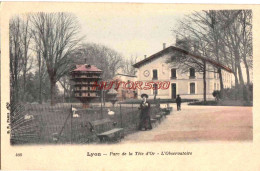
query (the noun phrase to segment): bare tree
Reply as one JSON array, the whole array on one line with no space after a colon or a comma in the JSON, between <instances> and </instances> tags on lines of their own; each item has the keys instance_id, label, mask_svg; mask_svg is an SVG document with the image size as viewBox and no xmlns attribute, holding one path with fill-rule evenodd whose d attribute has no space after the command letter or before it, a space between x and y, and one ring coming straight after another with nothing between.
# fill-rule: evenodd
<instances>
[{"instance_id":1,"label":"bare tree","mask_svg":"<svg viewBox=\"0 0 260 171\"><path fill-rule=\"evenodd\" d=\"M188 72L190 68L192 68L197 72L203 73L203 98L205 103L206 101L206 91L207 87L206 82L206 72L215 72L211 68L207 68L206 61L205 59L204 61L204 57L197 57L195 56L205 55L207 54L206 47L207 49L207 44L203 44L203 41L193 40L189 38L184 38L186 39L179 40L176 45L180 48L181 48L180 51L175 51L167 61L169 63L175 67L179 67L177 68L183 73ZM201 49L201 51L198 50Z\"/></svg>"},{"instance_id":2,"label":"bare tree","mask_svg":"<svg viewBox=\"0 0 260 171\"><path fill-rule=\"evenodd\" d=\"M187 35L193 39L196 39L204 44L207 44L207 49L204 49L203 53L207 53L207 57L215 60L220 63L222 62L223 58L220 54L221 33L222 32L220 23L217 16L217 11L210 10L210 11L195 12L185 17L184 21L180 21L180 25L182 29L174 30L178 35L182 35L180 31L184 30L186 35L183 35L186 37ZM222 91L223 88L223 82L221 68L219 68L218 71L220 83L220 87ZM199 51L202 49L198 49Z\"/></svg>"},{"instance_id":3,"label":"bare tree","mask_svg":"<svg viewBox=\"0 0 260 171\"><path fill-rule=\"evenodd\" d=\"M237 85L238 81L237 75L238 75L240 84L244 86L244 83L241 66L241 60L247 69L248 77L248 82L250 82L249 71L252 61L252 15L250 10L222 10L218 11L208 10L210 11L195 12L185 17L184 21L180 21L180 28L174 30L175 33L184 37L189 36L204 42L208 44L206 51L207 51L207 57L215 60L220 63L224 63L230 67L233 71ZM221 88L223 88L223 84L221 70L219 70L220 82Z\"/></svg>"},{"instance_id":4,"label":"bare tree","mask_svg":"<svg viewBox=\"0 0 260 171\"><path fill-rule=\"evenodd\" d=\"M112 77L114 77L116 73L119 69L123 67L123 60L122 55L115 51L115 50L107 48L103 49L106 51L108 59L109 67L109 69L111 72Z\"/></svg>"},{"instance_id":5,"label":"bare tree","mask_svg":"<svg viewBox=\"0 0 260 171\"><path fill-rule=\"evenodd\" d=\"M138 59L137 54L134 58L133 56L133 54L130 59L125 59L123 62L124 65L123 65L122 69L125 74L134 75L136 74L136 70L133 66L137 61L137 57Z\"/></svg>"},{"instance_id":6,"label":"bare tree","mask_svg":"<svg viewBox=\"0 0 260 171\"><path fill-rule=\"evenodd\" d=\"M26 89L27 75L28 73L32 68L33 59L30 57L29 50L30 45L32 36L30 29L29 20L26 15L25 18L26 19L22 20L21 27L21 41L22 57L22 61L21 66L22 64L22 69L23 85L22 83L23 91L23 95L22 99L25 100L26 93Z\"/></svg>"},{"instance_id":7,"label":"bare tree","mask_svg":"<svg viewBox=\"0 0 260 171\"><path fill-rule=\"evenodd\" d=\"M240 51L243 61L244 65L246 69L247 81L247 85L251 84L250 83L250 69L252 69L252 11L250 10L243 10L239 16L238 21L241 25L240 37L242 40L241 39Z\"/></svg>"},{"instance_id":8,"label":"bare tree","mask_svg":"<svg viewBox=\"0 0 260 171\"><path fill-rule=\"evenodd\" d=\"M221 17L224 22L225 23L229 23L229 27L224 29L224 30L226 45L231 53L233 58L235 72L234 70L235 76L236 86L238 86L238 81L239 83L239 87L242 87L241 91L244 91L240 93L243 94L244 100L248 100L248 91L246 87L243 85L245 85L242 70L241 64L243 63L245 67L246 71L247 79L247 85L251 84L250 83L250 69L252 69L252 11L250 10L241 10L237 11L221 11ZM238 79L237 77L238 74Z\"/></svg>"},{"instance_id":9,"label":"bare tree","mask_svg":"<svg viewBox=\"0 0 260 171\"><path fill-rule=\"evenodd\" d=\"M76 17L68 13L39 13L30 15L32 23L34 27L32 31L34 35L37 35L35 40L35 44L40 48L41 55L45 62L46 63L47 71L50 81L51 86L50 90L51 98L51 104L54 105L54 89L57 81L68 72L71 68L71 60L70 56L78 46L81 39L78 37L79 29L79 25L77 21Z\"/></svg>"},{"instance_id":10,"label":"bare tree","mask_svg":"<svg viewBox=\"0 0 260 171\"><path fill-rule=\"evenodd\" d=\"M88 43L81 46L74 55L74 63L77 64L89 63L90 64L95 65L102 70L103 70L103 74L102 77L104 80L108 80L114 77L114 76L118 70L120 68L123 66L123 62L122 64L123 59L122 55L112 49L102 45L92 43Z\"/></svg>"},{"instance_id":11,"label":"bare tree","mask_svg":"<svg viewBox=\"0 0 260 171\"><path fill-rule=\"evenodd\" d=\"M66 95L67 97L68 95L70 99L71 95L71 88L70 77L67 75L63 76L59 81L59 82L61 85L63 89L63 93L64 101L65 102Z\"/></svg>"},{"instance_id":12,"label":"bare tree","mask_svg":"<svg viewBox=\"0 0 260 171\"><path fill-rule=\"evenodd\" d=\"M22 60L21 35L21 20L19 17L15 17L11 19L9 25L9 37L10 43L9 41L10 60L10 74L11 94L11 103L15 103L19 101L19 81L20 73L22 69L22 64L21 58Z\"/></svg>"}]
</instances>

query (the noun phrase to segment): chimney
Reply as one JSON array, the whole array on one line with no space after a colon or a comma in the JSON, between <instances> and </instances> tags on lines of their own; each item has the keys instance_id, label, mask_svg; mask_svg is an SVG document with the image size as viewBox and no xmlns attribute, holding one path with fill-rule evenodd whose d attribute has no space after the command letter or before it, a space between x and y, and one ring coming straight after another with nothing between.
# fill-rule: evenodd
<instances>
[{"instance_id":1,"label":"chimney","mask_svg":"<svg viewBox=\"0 0 260 171\"><path fill-rule=\"evenodd\" d=\"M166 43L163 43L163 49L167 48L166 47Z\"/></svg>"},{"instance_id":2,"label":"chimney","mask_svg":"<svg viewBox=\"0 0 260 171\"><path fill-rule=\"evenodd\" d=\"M148 55L144 55L145 60L147 56Z\"/></svg>"}]
</instances>

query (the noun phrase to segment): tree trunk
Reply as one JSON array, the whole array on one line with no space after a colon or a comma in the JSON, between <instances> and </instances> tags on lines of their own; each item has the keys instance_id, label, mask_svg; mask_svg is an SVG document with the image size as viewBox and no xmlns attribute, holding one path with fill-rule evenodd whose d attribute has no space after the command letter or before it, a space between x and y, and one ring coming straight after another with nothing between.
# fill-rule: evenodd
<instances>
[{"instance_id":1,"label":"tree trunk","mask_svg":"<svg viewBox=\"0 0 260 171\"><path fill-rule=\"evenodd\" d=\"M235 63L235 70L234 74L235 78L235 87L238 87L239 81L238 83L237 70L237 65Z\"/></svg>"},{"instance_id":2,"label":"tree trunk","mask_svg":"<svg viewBox=\"0 0 260 171\"><path fill-rule=\"evenodd\" d=\"M65 104L65 100L66 92L65 94L65 89L64 87L63 97L63 101Z\"/></svg>"},{"instance_id":3,"label":"tree trunk","mask_svg":"<svg viewBox=\"0 0 260 171\"><path fill-rule=\"evenodd\" d=\"M15 104L19 102L19 91L18 84L19 86L18 81L18 75L17 68L19 67L16 67L18 65L15 65L15 75L14 78L15 78L14 83L14 100Z\"/></svg>"},{"instance_id":4,"label":"tree trunk","mask_svg":"<svg viewBox=\"0 0 260 171\"><path fill-rule=\"evenodd\" d=\"M37 54L38 52L38 65L39 79L39 103L42 104L42 71L41 73L42 68L41 53L39 52L39 48Z\"/></svg>"},{"instance_id":5,"label":"tree trunk","mask_svg":"<svg viewBox=\"0 0 260 171\"><path fill-rule=\"evenodd\" d=\"M25 68L23 72L23 94L22 97L23 95L22 99L23 101L27 101L26 96L25 98L26 92L26 65L24 66Z\"/></svg>"},{"instance_id":6,"label":"tree trunk","mask_svg":"<svg viewBox=\"0 0 260 171\"><path fill-rule=\"evenodd\" d=\"M240 63L238 63L238 69L239 81L242 86L244 85L244 81L242 73L242 71Z\"/></svg>"},{"instance_id":7,"label":"tree trunk","mask_svg":"<svg viewBox=\"0 0 260 171\"><path fill-rule=\"evenodd\" d=\"M207 94L206 88L207 90L206 83L206 63L204 60L203 64L204 62L203 66L204 64L203 71L203 93L204 103L206 103L206 92Z\"/></svg>"},{"instance_id":8,"label":"tree trunk","mask_svg":"<svg viewBox=\"0 0 260 171\"><path fill-rule=\"evenodd\" d=\"M39 73L39 103L42 104L42 74L40 70Z\"/></svg>"},{"instance_id":9,"label":"tree trunk","mask_svg":"<svg viewBox=\"0 0 260 171\"><path fill-rule=\"evenodd\" d=\"M51 106L55 105L55 89L54 91L56 82L52 79L50 80L51 84L50 94L51 92L50 96L51 94Z\"/></svg>"},{"instance_id":10,"label":"tree trunk","mask_svg":"<svg viewBox=\"0 0 260 171\"><path fill-rule=\"evenodd\" d=\"M250 83L250 76L249 69L246 59L245 55L243 59L246 70L247 80L247 85L251 84Z\"/></svg>"},{"instance_id":11,"label":"tree trunk","mask_svg":"<svg viewBox=\"0 0 260 171\"><path fill-rule=\"evenodd\" d=\"M244 81L242 73L241 65L240 64L240 60L239 51L237 48L234 53L236 62L237 69L238 69L239 83L242 85L244 85Z\"/></svg>"},{"instance_id":12,"label":"tree trunk","mask_svg":"<svg viewBox=\"0 0 260 171\"><path fill-rule=\"evenodd\" d=\"M222 73L220 67L218 70L220 85L220 96L223 97L223 88L224 90L223 82Z\"/></svg>"}]
</instances>

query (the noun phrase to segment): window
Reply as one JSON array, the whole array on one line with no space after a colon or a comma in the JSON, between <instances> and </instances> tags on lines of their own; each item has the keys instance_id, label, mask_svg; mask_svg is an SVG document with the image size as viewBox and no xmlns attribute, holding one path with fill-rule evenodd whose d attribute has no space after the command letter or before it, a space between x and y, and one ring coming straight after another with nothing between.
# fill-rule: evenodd
<instances>
[{"instance_id":1,"label":"window","mask_svg":"<svg viewBox=\"0 0 260 171\"><path fill-rule=\"evenodd\" d=\"M195 76L195 69L194 68L190 68L190 78L194 78Z\"/></svg>"},{"instance_id":2,"label":"window","mask_svg":"<svg viewBox=\"0 0 260 171\"><path fill-rule=\"evenodd\" d=\"M216 83L214 83L214 90L216 90Z\"/></svg>"},{"instance_id":3,"label":"window","mask_svg":"<svg viewBox=\"0 0 260 171\"><path fill-rule=\"evenodd\" d=\"M171 78L176 78L176 69L171 69Z\"/></svg>"},{"instance_id":4,"label":"window","mask_svg":"<svg viewBox=\"0 0 260 171\"><path fill-rule=\"evenodd\" d=\"M158 79L157 70L153 70L153 79Z\"/></svg>"},{"instance_id":5,"label":"window","mask_svg":"<svg viewBox=\"0 0 260 171\"><path fill-rule=\"evenodd\" d=\"M153 94L156 95L158 94L158 89L157 86L158 88L157 84L153 84Z\"/></svg>"},{"instance_id":6,"label":"window","mask_svg":"<svg viewBox=\"0 0 260 171\"><path fill-rule=\"evenodd\" d=\"M127 82L127 88L130 89L131 85L131 83L129 79Z\"/></svg>"},{"instance_id":7,"label":"window","mask_svg":"<svg viewBox=\"0 0 260 171\"><path fill-rule=\"evenodd\" d=\"M190 83L190 94L195 94L195 83Z\"/></svg>"}]
</instances>

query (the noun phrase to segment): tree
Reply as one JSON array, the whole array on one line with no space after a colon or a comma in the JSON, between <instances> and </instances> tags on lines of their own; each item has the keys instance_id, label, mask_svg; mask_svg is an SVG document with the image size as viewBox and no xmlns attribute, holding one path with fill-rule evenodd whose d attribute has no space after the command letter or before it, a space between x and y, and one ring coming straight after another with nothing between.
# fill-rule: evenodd
<instances>
[{"instance_id":1,"label":"tree","mask_svg":"<svg viewBox=\"0 0 260 171\"><path fill-rule=\"evenodd\" d=\"M242 73L241 65L241 62L243 62L246 69L247 81L248 86L250 83L250 71L248 70L252 69L252 11L250 10L239 10L238 12L236 11L221 11L221 18L223 19L224 23L230 23L228 27L224 27L225 29L225 33L224 31L226 45L234 56L236 73L238 69L238 72L240 84L244 85L244 81ZM232 17L236 14L236 18ZM234 22L231 22L231 18L232 20Z\"/></svg>"},{"instance_id":2,"label":"tree","mask_svg":"<svg viewBox=\"0 0 260 171\"><path fill-rule=\"evenodd\" d=\"M35 43L41 54L40 54L44 60L46 65L49 78L51 86L50 88L51 102L52 106L54 103L54 89L57 81L68 72L71 68L71 60L70 56L75 50L79 44L81 39L78 37L79 29L79 25L77 21L76 17L71 14L67 13L46 13L40 12L42 13L32 14L30 15L31 21L34 27L32 31L36 38Z\"/></svg>"},{"instance_id":3,"label":"tree","mask_svg":"<svg viewBox=\"0 0 260 171\"><path fill-rule=\"evenodd\" d=\"M136 74L136 70L133 66L137 61L137 56L133 57L132 55L130 59L126 59L123 61L123 65L122 69L124 73L130 75L134 75Z\"/></svg>"},{"instance_id":4,"label":"tree","mask_svg":"<svg viewBox=\"0 0 260 171\"><path fill-rule=\"evenodd\" d=\"M22 59L21 34L21 20L19 17L15 17L10 20L9 27L10 32L9 36L9 40L10 62L10 75L11 95L11 103L17 104L15 103L19 102L19 83L20 73L22 69L22 63L21 59Z\"/></svg>"},{"instance_id":5,"label":"tree","mask_svg":"<svg viewBox=\"0 0 260 171\"><path fill-rule=\"evenodd\" d=\"M102 77L104 80L108 80L113 78L118 70L123 67L123 62L122 64L123 59L122 55L117 52L114 50L105 46L92 43L91 44L87 43L89 44L84 44L77 50L73 56L74 56L74 64L82 64L86 63L97 66L97 67L103 71Z\"/></svg>"},{"instance_id":6,"label":"tree","mask_svg":"<svg viewBox=\"0 0 260 171\"><path fill-rule=\"evenodd\" d=\"M27 85L27 77L29 72L32 68L32 64L33 60L29 53L31 38L30 24L27 15L22 15L20 16L15 16L10 19L9 27L10 33L9 35L10 39L9 45L10 51L10 71L11 93L11 100L15 103L23 101L26 101L27 96L28 92Z\"/></svg>"},{"instance_id":7,"label":"tree","mask_svg":"<svg viewBox=\"0 0 260 171\"><path fill-rule=\"evenodd\" d=\"M185 21L179 21L180 25L180 28L174 30L175 33L182 36L183 37L189 37L196 40L205 47L201 53L202 49L198 49L196 50L202 54L207 54L206 58L207 57L213 59L220 63L221 63L222 59L220 52L221 33L222 31L220 27L220 23L219 23L217 15L217 11L209 10L210 11L195 12L189 15L188 14L184 20ZM221 69L220 67L217 71L219 75L220 85L222 91L223 88L223 82Z\"/></svg>"},{"instance_id":8,"label":"tree","mask_svg":"<svg viewBox=\"0 0 260 171\"><path fill-rule=\"evenodd\" d=\"M182 51L175 51L167 61L169 63L175 67L179 68L183 73L187 72L192 68L197 72L202 72L203 74L203 98L205 103L206 101L206 72L208 71L212 72L213 71L209 68L207 68L206 61L204 60L199 59L201 58L192 57L190 56L199 55L200 55L200 51L199 53L198 48L203 49L201 50L205 49L205 45L199 44L200 42L196 40L188 39L190 38L184 38L186 39L177 40L176 45L177 46L182 49L180 50ZM205 54L206 52L202 54L206 55Z\"/></svg>"},{"instance_id":9,"label":"tree","mask_svg":"<svg viewBox=\"0 0 260 171\"><path fill-rule=\"evenodd\" d=\"M59 82L63 89L63 93L64 103L67 95L68 96L69 96L70 99L71 95L71 88L70 77L67 75L63 76L59 81Z\"/></svg>"},{"instance_id":10,"label":"tree","mask_svg":"<svg viewBox=\"0 0 260 171\"><path fill-rule=\"evenodd\" d=\"M244 86L244 82L241 65L243 61L247 74L247 82L251 83L250 82L250 68L252 65L252 10L207 10L209 11L193 12L192 14L188 15L181 21L179 21L179 28L175 29L174 32L175 33L183 38L187 38L199 41L200 47L198 47L198 52L204 56L211 59L215 60L219 63L223 63L232 69L235 78L236 86L240 85ZM221 68L218 68L218 74L220 79L221 93L223 92L223 82Z\"/></svg>"},{"instance_id":11,"label":"tree","mask_svg":"<svg viewBox=\"0 0 260 171\"><path fill-rule=\"evenodd\" d=\"M237 11L221 11L221 16L224 22L225 23L229 23L229 27L224 27L224 32L226 44L234 59L231 61L234 61L234 67L235 79L237 88L242 90L243 97L246 101L248 100L249 92L245 85L243 76L241 64L243 63L245 67L246 71L247 81L247 87L249 87L250 83L250 69L252 69L252 11L250 10L239 10ZM238 74L238 79L237 77Z\"/></svg>"},{"instance_id":12,"label":"tree","mask_svg":"<svg viewBox=\"0 0 260 171\"><path fill-rule=\"evenodd\" d=\"M22 19L21 28L21 42L22 56L21 61L22 59L21 67L22 65L22 69L23 85L22 83L23 91L23 95L22 100L26 100L26 93L27 89L26 88L27 78L27 74L32 68L33 59L30 57L29 50L31 40L32 36L29 23L29 18L28 20L27 16L23 16L26 18L23 20Z\"/></svg>"}]
</instances>

